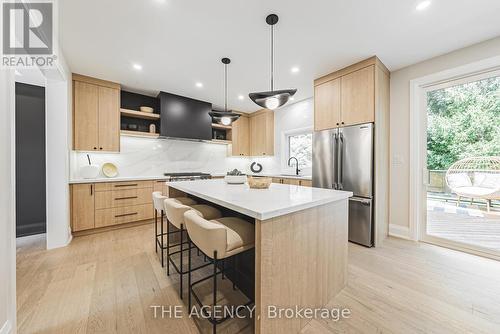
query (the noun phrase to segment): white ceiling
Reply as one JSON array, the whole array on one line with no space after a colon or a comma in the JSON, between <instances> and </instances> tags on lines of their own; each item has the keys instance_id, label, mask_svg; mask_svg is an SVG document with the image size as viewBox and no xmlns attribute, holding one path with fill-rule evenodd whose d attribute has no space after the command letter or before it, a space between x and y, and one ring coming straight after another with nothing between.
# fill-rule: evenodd
<instances>
[{"instance_id":1,"label":"white ceiling","mask_svg":"<svg viewBox=\"0 0 500 334\"><path fill-rule=\"evenodd\" d=\"M296 101L312 96L312 83L315 78L376 54L393 71L414 63L500 35L500 0L434 0L425 11L419 12L415 8L418 1L408 0L250 0L60 0L60 22L61 44L70 68L74 72L118 82L127 88L154 94L161 90L223 105L223 66L219 59L229 57L233 60L229 67L229 107L241 111L253 111L259 109L248 97L248 92L269 90L269 29L265 22L266 15L273 12L281 16L275 30L276 74L275 89L297 88ZM133 63L141 64L143 68L140 72L131 68ZM300 72L292 75L290 68L298 65ZM203 82L203 88L194 87L196 82ZM237 99L240 94L246 98L242 101Z\"/></svg>"}]
</instances>

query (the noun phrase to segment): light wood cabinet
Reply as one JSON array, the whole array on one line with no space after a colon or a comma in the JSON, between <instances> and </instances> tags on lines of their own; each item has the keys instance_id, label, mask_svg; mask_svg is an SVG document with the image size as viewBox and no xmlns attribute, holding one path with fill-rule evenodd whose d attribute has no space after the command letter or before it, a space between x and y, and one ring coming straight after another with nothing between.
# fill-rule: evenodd
<instances>
[{"instance_id":1,"label":"light wood cabinet","mask_svg":"<svg viewBox=\"0 0 500 334\"><path fill-rule=\"evenodd\" d=\"M310 180L290 178L272 178L272 183L278 183L283 184L296 185L308 187L312 187L312 181Z\"/></svg>"},{"instance_id":2,"label":"light wood cabinet","mask_svg":"<svg viewBox=\"0 0 500 334\"><path fill-rule=\"evenodd\" d=\"M353 72L341 77L341 125L350 125L374 122L375 118L375 85L374 81L375 73L375 65L370 66Z\"/></svg>"},{"instance_id":3,"label":"light wood cabinet","mask_svg":"<svg viewBox=\"0 0 500 334\"><path fill-rule=\"evenodd\" d=\"M236 156L250 156L250 143L249 122L249 118L245 116L240 116L239 119L232 123L232 137L231 154L229 155Z\"/></svg>"},{"instance_id":4,"label":"light wood cabinet","mask_svg":"<svg viewBox=\"0 0 500 334\"><path fill-rule=\"evenodd\" d=\"M99 125L98 129L99 145L99 150L118 152L120 151L120 90L106 87L99 87L99 111L98 115Z\"/></svg>"},{"instance_id":5,"label":"light wood cabinet","mask_svg":"<svg viewBox=\"0 0 500 334\"><path fill-rule=\"evenodd\" d=\"M95 227L95 191L94 184L76 184L71 186L71 205L72 227L72 231L81 231L91 229Z\"/></svg>"},{"instance_id":6,"label":"light wood cabinet","mask_svg":"<svg viewBox=\"0 0 500 334\"><path fill-rule=\"evenodd\" d=\"M326 129L334 128L340 125L341 119L341 78L336 78L338 79L331 80L319 85L314 88L314 117L315 131L320 131Z\"/></svg>"},{"instance_id":7,"label":"light wood cabinet","mask_svg":"<svg viewBox=\"0 0 500 334\"><path fill-rule=\"evenodd\" d=\"M270 110L263 109L250 115L249 119L250 139L250 156L270 156L274 155L274 113Z\"/></svg>"},{"instance_id":8,"label":"light wood cabinet","mask_svg":"<svg viewBox=\"0 0 500 334\"><path fill-rule=\"evenodd\" d=\"M95 85L78 81L74 81L74 90L73 94L74 108L73 120L74 124L74 150L97 150L99 146L98 131L98 101L99 87Z\"/></svg>"},{"instance_id":9,"label":"light wood cabinet","mask_svg":"<svg viewBox=\"0 0 500 334\"><path fill-rule=\"evenodd\" d=\"M315 94L314 99L314 127L316 131L359 124L375 122L377 110L377 100L383 98L376 95L384 89L380 86L385 84L385 82L378 82L375 77L389 76L389 72L376 56L322 77L315 80L314 85L314 90Z\"/></svg>"},{"instance_id":10,"label":"light wood cabinet","mask_svg":"<svg viewBox=\"0 0 500 334\"><path fill-rule=\"evenodd\" d=\"M119 152L120 148L120 85L110 82L74 74L73 77L73 149L81 151L104 151Z\"/></svg>"}]
</instances>

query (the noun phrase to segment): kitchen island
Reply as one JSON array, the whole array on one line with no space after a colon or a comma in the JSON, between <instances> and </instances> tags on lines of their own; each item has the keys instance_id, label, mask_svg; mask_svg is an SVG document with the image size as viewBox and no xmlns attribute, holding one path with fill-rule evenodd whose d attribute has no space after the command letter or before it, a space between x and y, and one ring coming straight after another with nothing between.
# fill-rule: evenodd
<instances>
[{"instance_id":1,"label":"kitchen island","mask_svg":"<svg viewBox=\"0 0 500 334\"><path fill-rule=\"evenodd\" d=\"M269 311L274 308L310 308L315 309L324 307L347 283L348 202L353 193L348 192L281 184L273 184L267 189L250 189L248 184L236 185L228 185L222 180L200 180L196 181L169 182L168 186L188 194L252 218L255 225L255 333L298 333L311 320L303 318L273 318Z\"/></svg>"}]
</instances>

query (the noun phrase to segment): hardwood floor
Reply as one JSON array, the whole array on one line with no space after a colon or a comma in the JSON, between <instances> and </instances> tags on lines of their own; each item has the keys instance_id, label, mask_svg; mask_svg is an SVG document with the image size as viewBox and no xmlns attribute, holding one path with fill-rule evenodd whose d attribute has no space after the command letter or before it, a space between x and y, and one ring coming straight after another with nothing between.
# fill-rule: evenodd
<instances>
[{"instance_id":1,"label":"hardwood floor","mask_svg":"<svg viewBox=\"0 0 500 334\"><path fill-rule=\"evenodd\" d=\"M75 238L68 247L48 251L44 250L45 238L40 236L19 240L17 251L17 281L18 333L211 333L208 321L186 318L154 318L151 305L184 305L178 296L178 284L177 275L166 276L158 260L154 249L152 224ZM382 247L371 249L349 244L349 285L327 306L332 307L342 306L349 308L352 314L349 318L338 320L313 320L302 330L304 334L320 333L500 333L500 262L429 245L388 238ZM218 327L220 333L251 333L254 329L247 319L238 319ZM220 299L234 301L239 298L225 279Z\"/></svg>"}]
</instances>

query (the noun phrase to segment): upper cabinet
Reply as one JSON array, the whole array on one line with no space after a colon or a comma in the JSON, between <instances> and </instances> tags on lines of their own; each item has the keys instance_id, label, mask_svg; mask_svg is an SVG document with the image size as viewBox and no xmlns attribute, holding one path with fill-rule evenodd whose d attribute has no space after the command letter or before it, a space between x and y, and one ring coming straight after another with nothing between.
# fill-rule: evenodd
<instances>
[{"instance_id":1,"label":"upper cabinet","mask_svg":"<svg viewBox=\"0 0 500 334\"><path fill-rule=\"evenodd\" d=\"M237 120L232 123L231 136L232 137L231 154L229 155L236 156L250 156L250 144L249 121L249 117L242 115Z\"/></svg>"},{"instance_id":2,"label":"upper cabinet","mask_svg":"<svg viewBox=\"0 0 500 334\"><path fill-rule=\"evenodd\" d=\"M333 128L340 125L341 119L341 78L331 80L316 86L314 90L314 108L315 112L314 115L315 129L316 131Z\"/></svg>"},{"instance_id":3,"label":"upper cabinet","mask_svg":"<svg viewBox=\"0 0 500 334\"><path fill-rule=\"evenodd\" d=\"M350 125L374 122L375 102L375 86L374 82L375 72L375 66L371 64L371 66L358 70L341 77L341 125Z\"/></svg>"},{"instance_id":4,"label":"upper cabinet","mask_svg":"<svg viewBox=\"0 0 500 334\"><path fill-rule=\"evenodd\" d=\"M264 109L251 114L249 118L250 142L250 156L270 156L274 155L274 113L270 110Z\"/></svg>"},{"instance_id":5,"label":"upper cabinet","mask_svg":"<svg viewBox=\"0 0 500 334\"><path fill-rule=\"evenodd\" d=\"M315 122L314 127L316 131L365 123L375 122L377 109L377 95L385 87L381 87L381 82L387 81L377 80L377 77L389 77L389 72L376 56L366 60L330 74L315 80L314 85L314 100L315 112L314 110Z\"/></svg>"},{"instance_id":6,"label":"upper cabinet","mask_svg":"<svg viewBox=\"0 0 500 334\"><path fill-rule=\"evenodd\" d=\"M101 151L120 152L120 85L118 84L84 76L73 74L73 149L83 151Z\"/></svg>"}]
</instances>

